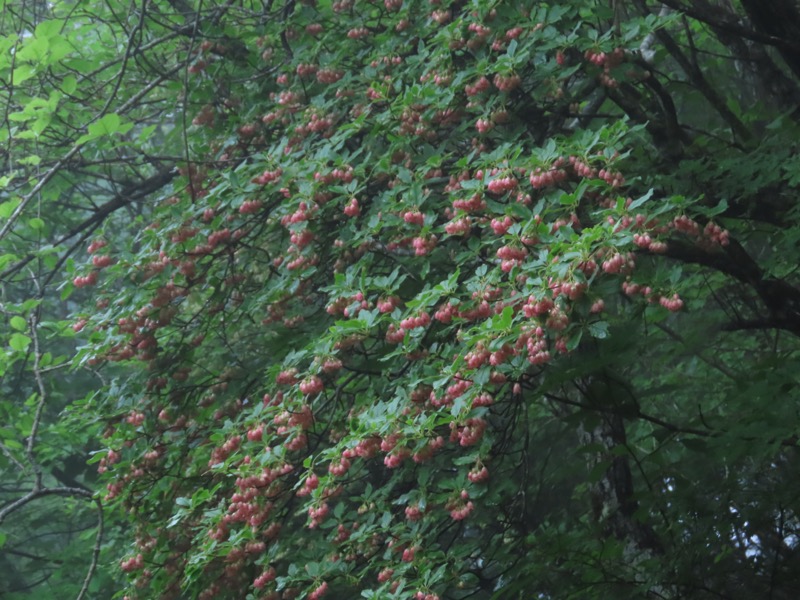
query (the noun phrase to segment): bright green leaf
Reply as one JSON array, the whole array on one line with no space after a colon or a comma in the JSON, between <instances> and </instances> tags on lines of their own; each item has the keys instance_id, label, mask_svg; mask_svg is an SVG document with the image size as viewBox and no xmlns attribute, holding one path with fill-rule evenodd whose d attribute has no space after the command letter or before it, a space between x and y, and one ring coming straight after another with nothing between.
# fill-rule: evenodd
<instances>
[{"instance_id":1,"label":"bright green leaf","mask_svg":"<svg viewBox=\"0 0 800 600\"><path fill-rule=\"evenodd\" d=\"M27 321L22 317L18 316L14 316L9 320L11 327L19 331L23 331L27 329L28 325Z\"/></svg>"},{"instance_id":2,"label":"bright green leaf","mask_svg":"<svg viewBox=\"0 0 800 600\"><path fill-rule=\"evenodd\" d=\"M27 349L31 342L31 338L25 335L18 333L13 333L9 341L9 346L14 350L18 352L23 352Z\"/></svg>"}]
</instances>

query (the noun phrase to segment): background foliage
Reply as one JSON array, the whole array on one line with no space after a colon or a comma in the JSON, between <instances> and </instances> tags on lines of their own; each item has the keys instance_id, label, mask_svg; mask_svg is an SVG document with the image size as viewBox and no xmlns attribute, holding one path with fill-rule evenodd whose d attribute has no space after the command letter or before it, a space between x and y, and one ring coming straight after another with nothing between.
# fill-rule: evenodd
<instances>
[{"instance_id":1,"label":"background foliage","mask_svg":"<svg viewBox=\"0 0 800 600\"><path fill-rule=\"evenodd\" d=\"M4 597L271 598L793 598L798 595L798 335L800 331L797 178L800 9L794 2L638 0L506 3L410 0L210 4L185 1L40 3L28 1L2 4L0 68L4 97L0 223L3 330L0 379L0 562Z\"/></svg>"}]
</instances>

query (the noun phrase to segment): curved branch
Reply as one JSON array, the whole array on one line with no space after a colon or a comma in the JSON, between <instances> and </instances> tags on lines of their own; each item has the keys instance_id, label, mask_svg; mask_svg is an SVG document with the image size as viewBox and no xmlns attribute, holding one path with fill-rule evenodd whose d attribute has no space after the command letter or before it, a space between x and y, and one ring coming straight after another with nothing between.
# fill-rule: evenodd
<instances>
[{"instance_id":1,"label":"curved branch","mask_svg":"<svg viewBox=\"0 0 800 600\"><path fill-rule=\"evenodd\" d=\"M737 241L731 240L729 245L723 250L714 252L707 251L695 244L674 240L668 244L664 256L684 262L706 266L728 275L752 287L769 310L772 322L776 328L784 329L800 337L800 290L784 280L765 276L764 272Z\"/></svg>"}]
</instances>

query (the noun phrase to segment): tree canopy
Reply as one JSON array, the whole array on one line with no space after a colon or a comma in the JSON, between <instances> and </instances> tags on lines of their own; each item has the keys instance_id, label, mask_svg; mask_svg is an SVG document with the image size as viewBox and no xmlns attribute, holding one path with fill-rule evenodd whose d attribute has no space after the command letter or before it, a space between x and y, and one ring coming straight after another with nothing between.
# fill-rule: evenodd
<instances>
[{"instance_id":1,"label":"tree canopy","mask_svg":"<svg viewBox=\"0 0 800 600\"><path fill-rule=\"evenodd\" d=\"M449 0L323 0L207 3L194 0L28 2L2 3L0 49L3 108L0 186L0 306L7 327L0 333L0 592L6 597L259 599L328 598L451 599L796 598L800 592L799 500L800 254L800 6L790 0L502 2Z\"/></svg>"}]
</instances>

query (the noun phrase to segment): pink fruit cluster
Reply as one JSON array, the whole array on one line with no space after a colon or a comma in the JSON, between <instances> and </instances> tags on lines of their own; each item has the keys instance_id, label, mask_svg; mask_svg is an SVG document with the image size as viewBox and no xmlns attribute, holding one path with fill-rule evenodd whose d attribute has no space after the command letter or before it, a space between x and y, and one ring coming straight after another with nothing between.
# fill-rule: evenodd
<instances>
[{"instance_id":1,"label":"pink fruit cluster","mask_svg":"<svg viewBox=\"0 0 800 600\"><path fill-rule=\"evenodd\" d=\"M84 276L78 276L73 279L73 284L76 288L80 288L97 284L97 272L92 270L88 275Z\"/></svg>"},{"instance_id":2,"label":"pink fruit cluster","mask_svg":"<svg viewBox=\"0 0 800 600\"><path fill-rule=\"evenodd\" d=\"M299 385L299 388L302 394L309 396L319 394L324 389L324 385L321 379L317 376L310 376L302 381Z\"/></svg>"},{"instance_id":3,"label":"pink fruit cluster","mask_svg":"<svg viewBox=\"0 0 800 600\"><path fill-rule=\"evenodd\" d=\"M239 213L245 215L258 213L262 206L263 206L263 202L259 200L245 200L239 208Z\"/></svg>"},{"instance_id":4,"label":"pink fruit cluster","mask_svg":"<svg viewBox=\"0 0 800 600\"><path fill-rule=\"evenodd\" d=\"M587 50L583 56L591 63L603 69L599 76L599 80L601 84L607 87L614 88L618 86L618 82L610 74L611 70L620 65L625 59L625 50L619 47L608 53L601 51Z\"/></svg>"},{"instance_id":5,"label":"pink fruit cluster","mask_svg":"<svg viewBox=\"0 0 800 600\"><path fill-rule=\"evenodd\" d=\"M491 226L493 231L498 235L505 235L514 223L514 221L507 215L501 219L492 219Z\"/></svg>"},{"instance_id":6,"label":"pink fruit cluster","mask_svg":"<svg viewBox=\"0 0 800 600\"><path fill-rule=\"evenodd\" d=\"M108 245L107 241L100 239L91 242L86 251L90 254L94 254L98 250Z\"/></svg>"},{"instance_id":7,"label":"pink fruit cluster","mask_svg":"<svg viewBox=\"0 0 800 600\"><path fill-rule=\"evenodd\" d=\"M469 212L474 212L486 210L487 204L480 193L476 193L467 199L457 199L452 202L453 208Z\"/></svg>"},{"instance_id":8,"label":"pink fruit cluster","mask_svg":"<svg viewBox=\"0 0 800 600\"><path fill-rule=\"evenodd\" d=\"M276 572L274 567L270 567L262 573L254 580L253 585L255 589L261 589L266 586L266 584L276 579Z\"/></svg>"},{"instance_id":9,"label":"pink fruit cluster","mask_svg":"<svg viewBox=\"0 0 800 600\"><path fill-rule=\"evenodd\" d=\"M460 445L464 447L474 445L480 441L488 424L483 418L477 417L467 419L463 426L457 426L453 422L453 432ZM451 434L451 439L454 437Z\"/></svg>"},{"instance_id":10,"label":"pink fruit cluster","mask_svg":"<svg viewBox=\"0 0 800 600\"><path fill-rule=\"evenodd\" d=\"M505 176L503 177L498 177L490 181L487 186L488 192L498 195L515 190L518 184L517 179L511 176Z\"/></svg>"},{"instance_id":11,"label":"pink fruit cluster","mask_svg":"<svg viewBox=\"0 0 800 600\"><path fill-rule=\"evenodd\" d=\"M330 508L327 502L324 502L316 506L311 506L308 510L308 514L311 520L308 527L313 529L317 527L326 519L330 512Z\"/></svg>"},{"instance_id":12,"label":"pink fruit cluster","mask_svg":"<svg viewBox=\"0 0 800 600\"><path fill-rule=\"evenodd\" d=\"M120 567L123 571L128 573L133 571L142 569L144 566L144 560L143 556L140 552L139 554L124 560L120 562Z\"/></svg>"},{"instance_id":13,"label":"pink fruit cluster","mask_svg":"<svg viewBox=\"0 0 800 600\"><path fill-rule=\"evenodd\" d=\"M446 233L456 236L465 235L470 232L472 225L471 219L467 216L448 222L445 226Z\"/></svg>"},{"instance_id":14,"label":"pink fruit cluster","mask_svg":"<svg viewBox=\"0 0 800 600\"><path fill-rule=\"evenodd\" d=\"M530 174L529 179L531 186L535 189L541 189L555 186L567 179L568 175L565 170L557 166L553 166L545 171L538 167Z\"/></svg>"},{"instance_id":15,"label":"pink fruit cluster","mask_svg":"<svg viewBox=\"0 0 800 600\"><path fill-rule=\"evenodd\" d=\"M419 313L419 315L403 319L400 323L400 328L404 330L410 330L423 327L427 327L430 323L431 319L429 314L425 312Z\"/></svg>"},{"instance_id":16,"label":"pink fruit cluster","mask_svg":"<svg viewBox=\"0 0 800 600\"><path fill-rule=\"evenodd\" d=\"M329 587L327 582L323 582L315 588L308 596L308 600L318 600L324 596L328 591L328 587Z\"/></svg>"},{"instance_id":17,"label":"pink fruit cluster","mask_svg":"<svg viewBox=\"0 0 800 600\"><path fill-rule=\"evenodd\" d=\"M486 134L494 128L494 123L490 119L480 118L476 121L475 127L477 131L481 134Z\"/></svg>"},{"instance_id":18,"label":"pink fruit cluster","mask_svg":"<svg viewBox=\"0 0 800 600\"><path fill-rule=\"evenodd\" d=\"M344 213L349 217L354 217L359 215L361 211L357 198L351 198L349 202L344 209Z\"/></svg>"},{"instance_id":19,"label":"pink fruit cluster","mask_svg":"<svg viewBox=\"0 0 800 600\"><path fill-rule=\"evenodd\" d=\"M450 515L452 519L458 521L466 519L474 509L474 503L469 499L469 495L466 490L462 490L458 498L450 500L445 507L450 511Z\"/></svg>"},{"instance_id":20,"label":"pink fruit cluster","mask_svg":"<svg viewBox=\"0 0 800 600\"><path fill-rule=\"evenodd\" d=\"M496 253L498 258L501 259L500 267L503 272L509 272L513 268L520 265L528 255L527 249L510 245L505 245L498 249Z\"/></svg>"},{"instance_id":21,"label":"pink fruit cluster","mask_svg":"<svg viewBox=\"0 0 800 600\"><path fill-rule=\"evenodd\" d=\"M465 86L465 92L467 96L474 96L480 93L488 90L491 86L489 79L482 75L474 84Z\"/></svg>"},{"instance_id":22,"label":"pink fruit cluster","mask_svg":"<svg viewBox=\"0 0 800 600\"><path fill-rule=\"evenodd\" d=\"M355 27L357 28L350 29L347 34L347 37L351 39L361 39L365 38L369 36L369 30L364 27Z\"/></svg>"},{"instance_id":23,"label":"pink fruit cluster","mask_svg":"<svg viewBox=\"0 0 800 600\"><path fill-rule=\"evenodd\" d=\"M499 90L503 92L510 92L520 86L521 78L517 74L503 75L498 73L495 76L493 81L495 86Z\"/></svg>"},{"instance_id":24,"label":"pink fruit cluster","mask_svg":"<svg viewBox=\"0 0 800 600\"><path fill-rule=\"evenodd\" d=\"M310 495L313 491L318 488L319 484L319 479L317 475L312 472L308 475L304 481L302 486L297 490L296 495L300 497L306 496Z\"/></svg>"},{"instance_id":25,"label":"pink fruit cluster","mask_svg":"<svg viewBox=\"0 0 800 600\"><path fill-rule=\"evenodd\" d=\"M683 308L684 304L676 292L672 297L662 297L659 299L659 303L670 311L675 312L679 311Z\"/></svg>"},{"instance_id":26,"label":"pink fruit cluster","mask_svg":"<svg viewBox=\"0 0 800 600\"><path fill-rule=\"evenodd\" d=\"M468 474L468 479L473 483L481 483L486 481L489 477L489 472L486 466L483 466L473 468Z\"/></svg>"},{"instance_id":27,"label":"pink fruit cluster","mask_svg":"<svg viewBox=\"0 0 800 600\"><path fill-rule=\"evenodd\" d=\"M667 251L667 243L665 242L652 239L649 234L640 234L636 233L633 237L634 244L641 248L654 253L662 253Z\"/></svg>"},{"instance_id":28,"label":"pink fruit cluster","mask_svg":"<svg viewBox=\"0 0 800 600\"><path fill-rule=\"evenodd\" d=\"M254 178L251 182L261 185L265 185L269 183L273 182L277 180L281 177L282 173L282 169L279 168L274 170L266 170L260 175Z\"/></svg>"},{"instance_id":29,"label":"pink fruit cluster","mask_svg":"<svg viewBox=\"0 0 800 600\"><path fill-rule=\"evenodd\" d=\"M609 274L626 273L633 269L634 264L632 255L623 255L617 252L613 254L602 262L601 266L603 271Z\"/></svg>"},{"instance_id":30,"label":"pink fruit cluster","mask_svg":"<svg viewBox=\"0 0 800 600\"><path fill-rule=\"evenodd\" d=\"M406 223L421 226L423 226L424 222L424 214L418 211L408 211L403 214L403 218Z\"/></svg>"},{"instance_id":31,"label":"pink fruit cluster","mask_svg":"<svg viewBox=\"0 0 800 600\"><path fill-rule=\"evenodd\" d=\"M396 307L400 305L401 301L397 296L392 296L378 301L376 305L380 313L391 313Z\"/></svg>"},{"instance_id":32,"label":"pink fruit cluster","mask_svg":"<svg viewBox=\"0 0 800 600\"><path fill-rule=\"evenodd\" d=\"M429 235L427 236L422 236L413 238L412 243L416 256L423 256L431 252L436 246L438 242L437 236L433 235Z\"/></svg>"}]
</instances>

